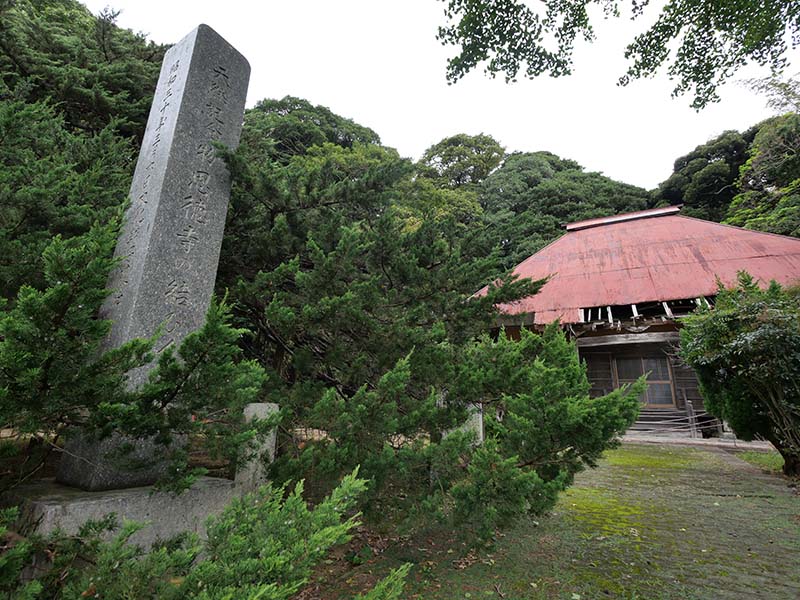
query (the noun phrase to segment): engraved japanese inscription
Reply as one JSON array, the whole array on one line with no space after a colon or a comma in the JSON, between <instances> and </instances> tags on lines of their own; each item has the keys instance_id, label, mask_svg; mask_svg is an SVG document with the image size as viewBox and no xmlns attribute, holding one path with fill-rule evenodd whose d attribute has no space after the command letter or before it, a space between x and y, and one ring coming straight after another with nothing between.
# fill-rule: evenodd
<instances>
[{"instance_id":1,"label":"engraved japanese inscription","mask_svg":"<svg viewBox=\"0 0 800 600\"><path fill-rule=\"evenodd\" d=\"M116 251L120 262L109 282L112 293L103 306L102 316L114 322L105 344L107 350L134 338L151 336L160 326L162 334L154 349L158 352L180 342L182 338L202 325L213 289L230 191L229 173L214 147L215 141L233 149L239 141L250 68L245 58L208 26L201 25L168 51L163 64L130 193L130 203ZM149 367L130 373L130 384L135 387L145 380Z\"/></svg>"},{"instance_id":2,"label":"engraved japanese inscription","mask_svg":"<svg viewBox=\"0 0 800 600\"><path fill-rule=\"evenodd\" d=\"M132 339L152 336L158 329L162 333L154 348L160 354L203 325L214 286L230 191L229 173L213 146L217 142L234 149L239 140L250 68L245 58L207 25L199 26L166 53L131 187L129 205L115 254L120 260L108 284L113 291L101 308L101 316L113 321L104 349L115 348ZM77 436L69 439L57 473L57 481L89 490L113 489L152 484L165 472L169 458L158 452L152 439L135 439L136 457L150 461L149 468L132 471L121 470L106 456L130 440L117 435L99 442ZM128 373L130 387L136 387L145 382L152 364Z\"/></svg>"}]
</instances>

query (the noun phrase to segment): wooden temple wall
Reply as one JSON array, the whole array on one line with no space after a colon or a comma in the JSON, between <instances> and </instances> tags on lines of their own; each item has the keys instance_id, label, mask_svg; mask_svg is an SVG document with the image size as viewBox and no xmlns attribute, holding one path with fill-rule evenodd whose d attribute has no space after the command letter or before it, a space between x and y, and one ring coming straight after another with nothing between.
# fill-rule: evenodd
<instances>
[{"instance_id":1,"label":"wooden temple wall","mask_svg":"<svg viewBox=\"0 0 800 600\"><path fill-rule=\"evenodd\" d=\"M647 372L652 373L648 379L650 386L645 399L649 407L685 409L687 399L692 402L695 411L704 411L704 405L696 376L693 370L682 362L677 355L678 335L674 323L667 323L659 327L653 327L649 333L641 334L603 332L596 336L589 335L577 337L579 355L587 363L587 372L593 398L609 393L624 383L634 380L637 376ZM505 325L505 333L513 339L520 339L520 326ZM499 329L495 329L492 335L499 335ZM637 343L633 340L643 340L645 343Z\"/></svg>"},{"instance_id":2,"label":"wooden temple wall","mask_svg":"<svg viewBox=\"0 0 800 600\"><path fill-rule=\"evenodd\" d=\"M587 373L591 386L591 396L600 396L636 379L640 375L649 372L649 387L645 399L649 408L685 408L685 400L691 400L696 411L704 409L697 379L693 370L684 364L675 355L675 347L671 344L647 343L649 344L633 344L609 345L580 348L578 352L587 365Z\"/></svg>"}]
</instances>

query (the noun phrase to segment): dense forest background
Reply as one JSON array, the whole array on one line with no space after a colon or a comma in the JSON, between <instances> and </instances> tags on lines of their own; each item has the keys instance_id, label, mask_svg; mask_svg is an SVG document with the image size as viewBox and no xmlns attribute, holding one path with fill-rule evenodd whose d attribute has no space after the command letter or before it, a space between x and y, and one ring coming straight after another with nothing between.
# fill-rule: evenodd
<instances>
[{"instance_id":1,"label":"dense forest background","mask_svg":"<svg viewBox=\"0 0 800 600\"><path fill-rule=\"evenodd\" d=\"M508 468L504 482L523 495L537 493L541 510L584 464L592 464L615 433L635 417L635 395L588 404L588 388L578 359L556 332L514 347L478 340L496 322L495 304L533 293L541 282L514 281L505 276L517 263L563 234L563 223L669 204L683 204L686 215L787 235L800 236L800 116L792 111L757 124L744 132L728 131L676 159L673 174L655 190L645 190L583 169L578 163L543 150L509 154L488 134L457 134L433 144L418 162L400 156L370 128L301 98L265 99L246 112L241 147L229 159L234 184L217 279L218 296L227 296L235 325L250 332L239 343L245 357L261 365L267 376L260 397L280 405L279 454L272 473L281 482L304 476L323 492L358 465L371 481L367 506L382 511L387 502L402 500L429 512L435 491L409 482L431 482L431 468L466 512L501 506L486 518L493 525L520 508L502 505L515 495L498 483L496 499L480 497L477 470L464 480L465 465L500 464ZM19 290L52 290L57 253L43 254L54 238L67 241L89 235L94 224L114 222L124 205L165 48L115 26L111 10L95 17L74 0L0 0L0 304L7 316L4 327L18 327ZM518 412L518 433L508 429L514 418L490 424L499 445L488 444L468 461L469 440L440 434L463 422L471 405L491 406L494 401ZM52 389L46 369L58 364L58 346L32 371L25 356L6 343L1 357L42 390ZM540 420L525 415L532 410L549 414L552 437L522 434ZM486 297L465 302L479 287L498 281ZM298 437L302 431L325 431L326 438ZM571 412L558 411L564 401L582 407ZM529 365L531 355L540 357L539 368ZM538 396L519 402L533 388ZM524 440L542 439L536 448Z\"/></svg>"},{"instance_id":2,"label":"dense forest background","mask_svg":"<svg viewBox=\"0 0 800 600\"><path fill-rule=\"evenodd\" d=\"M784 235L800 235L797 187L800 180L800 117L794 111L757 123L744 132L726 131L675 160L673 172L657 189L648 191L585 170L574 161L542 151L509 154L489 135L456 135L434 144L416 164L381 145L377 132L302 99L288 97L281 100L264 100L246 114L243 147L283 166L328 144L349 150L355 146L406 173L399 177L440 216L449 210L469 232L470 246L482 256L498 249L507 269L562 234L562 223L667 204L684 204L683 214ZM0 198L0 267L3 297L12 297L22 282L37 282L35 265L45 242L55 234L70 236L87 230L93 219L103 219L123 204L165 48L115 26L113 11L94 17L76 1L20 1L0 3L0 116L2 127ZM228 226L235 225L242 212L233 211ZM476 289L487 283L485 278L468 283Z\"/></svg>"}]
</instances>

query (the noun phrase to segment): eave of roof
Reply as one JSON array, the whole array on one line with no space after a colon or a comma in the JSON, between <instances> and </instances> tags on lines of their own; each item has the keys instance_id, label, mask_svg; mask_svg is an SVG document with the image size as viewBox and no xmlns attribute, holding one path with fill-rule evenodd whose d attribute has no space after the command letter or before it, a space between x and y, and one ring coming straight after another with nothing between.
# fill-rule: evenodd
<instances>
[{"instance_id":1,"label":"eave of roof","mask_svg":"<svg viewBox=\"0 0 800 600\"><path fill-rule=\"evenodd\" d=\"M580 308L682 299L714 295L720 280L725 286L734 284L739 271L746 271L764 283L774 279L782 284L791 284L800 279L800 240L793 238L709 222L680 215L671 207L659 215L650 210L628 215L633 218L610 218L580 222L589 226L571 228L560 238L519 264L512 272L518 277L535 279L550 278L537 295L498 307L507 315L534 314L534 323L543 324L558 319L565 323L581 322ZM477 293L486 293L486 287Z\"/></svg>"}]
</instances>

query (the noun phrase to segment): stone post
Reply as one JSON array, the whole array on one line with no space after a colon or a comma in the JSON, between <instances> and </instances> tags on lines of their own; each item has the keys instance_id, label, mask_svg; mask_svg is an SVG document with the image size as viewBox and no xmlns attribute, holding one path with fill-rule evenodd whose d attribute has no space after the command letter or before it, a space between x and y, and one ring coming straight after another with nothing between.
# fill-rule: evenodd
<instances>
[{"instance_id":1,"label":"stone post","mask_svg":"<svg viewBox=\"0 0 800 600\"><path fill-rule=\"evenodd\" d=\"M229 172L211 144L219 142L232 149L238 145L250 71L247 60L211 28L202 24L166 52L130 191L130 203L115 254L122 262L110 277L109 286L113 291L101 309L101 316L114 322L103 349L113 349L133 339L151 337L161 326L163 334L154 347L157 355L169 347L179 345L183 338L203 325L214 287L230 191ZM102 456L122 443L115 435L100 446L78 440L68 443L57 475L60 482L92 490L151 484L163 470L163 464L124 475ZM152 364L129 372L129 384L133 389L146 381ZM148 454L147 440L134 440L138 450Z\"/></svg>"},{"instance_id":2,"label":"stone post","mask_svg":"<svg viewBox=\"0 0 800 600\"><path fill-rule=\"evenodd\" d=\"M250 68L245 58L207 25L200 25L166 53L131 188L130 203L115 254L122 262L112 275L108 286L114 291L101 309L101 316L114 321L104 349L115 348L133 339L151 336L160 325L164 333L154 349L160 353L203 325L214 286L230 191L229 175L223 161L217 157L212 142L219 142L232 149L239 143ZM149 366L129 374L132 387L145 383Z\"/></svg>"},{"instance_id":3,"label":"stone post","mask_svg":"<svg viewBox=\"0 0 800 600\"><path fill-rule=\"evenodd\" d=\"M277 432L274 428L267 438L261 442L252 459L237 468L235 476L235 484L238 490L243 493L248 493L267 483L267 465L273 462L275 456ZM273 403L252 403L245 406L244 413L245 418L248 422L254 418L265 419L279 410L278 405Z\"/></svg>"},{"instance_id":4,"label":"stone post","mask_svg":"<svg viewBox=\"0 0 800 600\"><path fill-rule=\"evenodd\" d=\"M475 445L482 445L484 441L484 433L483 410L482 405L475 404L469 406L469 415L466 421L461 426L449 431L443 433L444 437L455 432L473 432L475 435Z\"/></svg>"}]
</instances>

